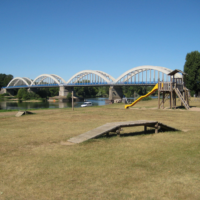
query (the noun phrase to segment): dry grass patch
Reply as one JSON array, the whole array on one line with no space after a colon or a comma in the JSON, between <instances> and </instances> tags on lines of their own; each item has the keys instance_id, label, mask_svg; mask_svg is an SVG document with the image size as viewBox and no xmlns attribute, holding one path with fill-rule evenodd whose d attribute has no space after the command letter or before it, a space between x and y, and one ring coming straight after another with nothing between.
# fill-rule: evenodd
<instances>
[{"instance_id":1,"label":"dry grass patch","mask_svg":"<svg viewBox=\"0 0 200 200\"><path fill-rule=\"evenodd\" d=\"M118 199L200 199L200 174L199 170L200 166L200 126L197 120L200 116L200 112L181 112L177 110L158 110L148 109L144 110L140 109L136 110L133 109L125 110L123 104L116 104L100 107L76 108L74 112L69 109L41 110L34 111L35 115L28 115L17 118L14 113L9 115L0 112L0 199ZM125 137L114 137L94 139L77 145L66 145L68 139L109 122L122 121L143 120L156 120L181 130L189 130L186 132L165 132L157 134L148 134L134 135L135 132L142 133L143 127L125 128L122 133ZM153 100L148 102L142 102L141 107L154 107L155 101Z\"/></svg>"}]
</instances>

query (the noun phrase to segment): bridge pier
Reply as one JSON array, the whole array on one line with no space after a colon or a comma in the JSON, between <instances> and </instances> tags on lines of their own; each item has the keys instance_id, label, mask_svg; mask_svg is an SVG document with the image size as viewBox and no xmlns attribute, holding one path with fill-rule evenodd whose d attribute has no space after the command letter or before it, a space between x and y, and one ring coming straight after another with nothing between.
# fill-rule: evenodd
<instances>
[{"instance_id":1,"label":"bridge pier","mask_svg":"<svg viewBox=\"0 0 200 200\"><path fill-rule=\"evenodd\" d=\"M27 92L28 91L30 94L31 92L36 93L38 90L38 88L28 88Z\"/></svg>"},{"instance_id":2,"label":"bridge pier","mask_svg":"<svg viewBox=\"0 0 200 200\"><path fill-rule=\"evenodd\" d=\"M63 96L66 97L69 93L73 93L71 92L73 91L75 95L74 88L75 87L70 87L60 86L59 89L59 96Z\"/></svg>"},{"instance_id":3,"label":"bridge pier","mask_svg":"<svg viewBox=\"0 0 200 200\"><path fill-rule=\"evenodd\" d=\"M115 86L110 86L109 91L109 100L122 99L123 97L123 92L121 87L115 87L117 86L113 87Z\"/></svg>"},{"instance_id":4,"label":"bridge pier","mask_svg":"<svg viewBox=\"0 0 200 200\"><path fill-rule=\"evenodd\" d=\"M7 93L6 89L5 88L1 88L0 93L1 94Z\"/></svg>"},{"instance_id":5,"label":"bridge pier","mask_svg":"<svg viewBox=\"0 0 200 200\"><path fill-rule=\"evenodd\" d=\"M14 91L15 90L11 89L2 88L0 94L8 93L13 96L15 95Z\"/></svg>"}]
</instances>

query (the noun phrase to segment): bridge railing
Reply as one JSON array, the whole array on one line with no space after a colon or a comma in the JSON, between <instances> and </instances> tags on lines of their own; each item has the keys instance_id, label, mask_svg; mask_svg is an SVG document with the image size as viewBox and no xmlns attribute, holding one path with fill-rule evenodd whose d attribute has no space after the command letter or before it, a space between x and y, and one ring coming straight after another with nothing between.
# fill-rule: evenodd
<instances>
[{"instance_id":1,"label":"bridge railing","mask_svg":"<svg viewBox=\"0 0 200 200\"><path fill-rule=\"evenodd\" d=\"M42 84L40 85L25 85L15 86L3 87L6 88L11 88L9 89L14 88L12 89L17 88L24 88L37 87L52 87L50 86L55 87L60 85L58 84Z\"/></svg>"},{"instance_id":2,"label":"bridge railing","mask_svg":"<svg viewBox=\"0 0 200 200\"><path fill-rule=\"evenodd\" d=\"M31 85L31 87L46 87L44 86L48 87L46 86L50 87L53 86L51 87L55 86L53 87L58 86L60 85L56 83L52 84L45 84L35 85Z\"/></svg>"},{"instance_id":3,"label":"bridge railing","mask_svg":"<svg viewBox=\"0 0 200 200\"><path fill-rule=\"evenodd\" d=\"M149 85L147 84L151 85L156 84L159 82L157 81L142 81L138 82L118 82L114 84L117 85Z\"/></svg>"},{"instance_id":4,"label":"bridge railing","mask_svg":"<svg viewBox=\"0 0 200 200\"><path fill-rule=\"evenodd\" d=\"M27 88L31 87L26 85L23 85L19 86L14 86L4 87L5 89L8 88Z\"/></svg>"},{"instance_id":5,"label":"bridge railing","mask_svg":"<svg viewBox=\"0 0 200 200\"><path fill-rule=\"evenodd\" d=\"M104 82L98 82L100 83L96 82L90 82L88 83L73 83L63 84L66 85L79 85L77 86L84 85L107 85L112 83Z\"/></svg>"},{"instance_id":6,"label":"bridge railing","mask_svg":"<svg viewBox=\"0 0 200 200\"><path fill-rule=\"evenodd\" d=\"M15 86L3 87L6 88L10 89L19 88L28 88L45 87L51 87L68 86L96 86L111 85L115 86L114 85L118 86L123 85L154 85L158 83L158 81L141 81L139 82L116 82L118 83L114 82L95 82L85 83L87 82L83 83L76 83L60 84L55 83L51 84L47 84L31 85L27 85ZM167 87L169 86L164 86ZM165 84L167 84L166 82Z\"/></svg>"}]
</instances>

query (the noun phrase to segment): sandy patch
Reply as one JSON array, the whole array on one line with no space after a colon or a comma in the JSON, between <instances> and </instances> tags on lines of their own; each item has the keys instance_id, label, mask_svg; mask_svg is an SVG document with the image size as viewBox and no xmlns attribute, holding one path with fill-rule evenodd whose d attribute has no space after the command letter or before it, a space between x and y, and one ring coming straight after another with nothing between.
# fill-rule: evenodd
<instances>
[{"instance_id":1,"label":"sandy patch","mask_svg":"<svg viewBox=\"0 0 200 200\"><path fill-rule=\"evenodd\" d=\"M71 145L75 145L75 143L73 143L66 141L67 142L61 141L60 144L63 145L68 145L66 146Z\"/></svg>"},{"instance_id":2,"label":"sandy patch","mask_svg":"<svg viewBox=\"0 0 200 200\"><path fill-rule=\"evenodd\" d=\"M200 108L196 107L193 107L188 110L190 111L200 111Z\"/></svg>"},{"instance_id":3,"label":"sandy patch","mask_svg":"<svg viewBox=\"0 0 200 200\"><path fill-rule=\"evenodd\" d=\"M188 129L182 129L183 132L188 132L190 130Z\"/></svg>"}]
</instances>

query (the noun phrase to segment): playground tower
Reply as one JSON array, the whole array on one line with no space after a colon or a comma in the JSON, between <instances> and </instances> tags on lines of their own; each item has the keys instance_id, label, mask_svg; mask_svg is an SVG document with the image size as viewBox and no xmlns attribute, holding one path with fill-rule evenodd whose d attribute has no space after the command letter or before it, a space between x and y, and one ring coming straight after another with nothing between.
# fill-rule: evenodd
<instances>
[{"instance_id":1,"label":"playground tower","mask_svg":"<svg viewBox=\"0 0 200 200\"><path fill-rule=\"evenodd\" d=\"M181 105L183 105L188 111L189 107L189 91L185 86L185 76L188 75L180 70L175 69L175 70L167 74L171 76L170 82L162 82L158 81L158 109L163 108L164 110L164 104L168 98L170 101L170 108L176 108L176 96L178 96L181 101ZM181 73L182 74L182 78L175 78L175 74L177 73ZM162 93L162 100L160 97Z\"/></svg>"}]
</instances>

